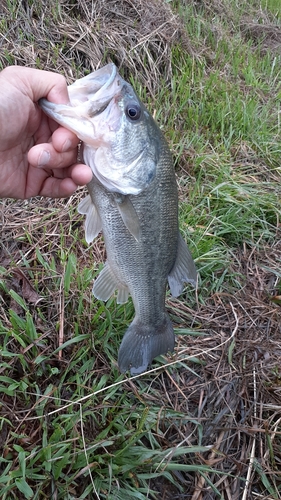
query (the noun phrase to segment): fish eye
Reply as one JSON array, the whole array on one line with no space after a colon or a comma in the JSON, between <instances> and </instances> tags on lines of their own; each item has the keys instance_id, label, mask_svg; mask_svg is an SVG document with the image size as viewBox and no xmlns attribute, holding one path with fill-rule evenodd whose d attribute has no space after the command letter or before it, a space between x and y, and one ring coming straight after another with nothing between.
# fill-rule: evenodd
<instances>
[{"instance_id":1,"label":"fish eye","mask_svg":"<svg viewBox=\"0 0 281 500\"><path fill-rule=\"evenodd\" d=\"M141 115L141 108L138 103L130 103L126 108L126 114L129 119L133 121L135 121L139 119Z\"/></svg>"}]
</instances>

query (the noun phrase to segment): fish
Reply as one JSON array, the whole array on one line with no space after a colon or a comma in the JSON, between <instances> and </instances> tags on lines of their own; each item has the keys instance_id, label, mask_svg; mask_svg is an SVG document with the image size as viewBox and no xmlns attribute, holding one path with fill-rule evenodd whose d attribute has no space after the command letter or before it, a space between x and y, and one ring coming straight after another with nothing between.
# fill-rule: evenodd
<instances>
[{"instance_id":1,"label":"fish","mask_svg":"<svg viewBox=\"0 0 281 500\"><path fill-rule=\"evenodd\" d=\"M94 176L87 186L89 194L79 203L78 211L86 216L85 225L85 239L89 245L102 230L106 251L107 259L93 286L93 293L97 300L106 301L117 291L117 304L126 303L130 294L134 305L135 315L123 337L118 354L118 368L123 373L130 371L131 376L145 372L155 357L174 351L175 339L173 325L165 307L167 282L173 297L179 297L186 283L197 284L197 270L188 246L179 231L178 212L178 191L172 155L163 133L130 84L121 77L115 65L110 63L68 86L70 103L58 105L41 98L39 104L45 113L61 125L75 133L82 142L82 155L84 163L91 167Z\"/></svg>"}]
</instances>

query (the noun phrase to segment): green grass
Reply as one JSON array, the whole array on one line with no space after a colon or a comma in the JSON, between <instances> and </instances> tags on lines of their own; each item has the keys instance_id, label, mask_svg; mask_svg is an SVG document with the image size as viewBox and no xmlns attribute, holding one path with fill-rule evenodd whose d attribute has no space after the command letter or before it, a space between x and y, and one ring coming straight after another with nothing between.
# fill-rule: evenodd
<instances>
[{"instance_id":1,"label":"green grass","mask_svg":"<svg viewBox=\"0 0 281 500\"><path fill-rule=\"evenodd\" d=\"M275 277L275 287L280 293L279 250L281 205L280 170L281 143L280 138L281 56L268 46L264 51L265 38L251 36L242 28L251 15L259 24L274 23L281 30L279 0L245 1L228 0L207 5L189 2L169 2L181 17L193 52L188 50L182 39L172 45L172 76L168 83L163 81L156 96L132 74L132 82L164 131L174 154L180 194L180 227L195 258L201 277L197 295L188 288L178 301L168 300L168 308L179 335L178 357L160 357L153 365L154 371L129 380L118 372L116 359L122 337L134 314L132 302L118 307L113 297L105 304L92 299L91 288L99 267L101 242L91 250L85 244L81 219L76 213L77 200L52 206L27 208L35 215L24 224L20 213L14 238L17 247L10 247L10 237L6 235L2 246L8 249L9 263L0 267L0 441L3 453L0 459L0 499L107 499L111 500L184 498L199 484L215 498L225 498L225 482L240 476L240 497L245 489L249 460L249 441L253 426L263 424L253 417L253 375L245 371L253 359L262 359L262 345L257 347L255 357L244 346L246 327L237 339L225 320L234 310L222 308L215 330L211 323L212 313L202 314L213 296L228 297L232 305L236 293L245 289L250 278L239 260L246 248L259 258ZM280 406L273 415L267 407L260 419L269 422L260 439L264 439L265 455L254 459L251 467L253 484L260 497L280 498L280 482L277 464L280 460L280 441L270 429L279 430ZM236 456L243 444L221 451L218 439L222 426L242 432L245 420L250 429L243 436L246 453L243 459ZM217 394L209 389L214 378L210 366L216 364L215 349L222 352L230 372L216 371ZM231 397L238 391L248 393L249 407L232 410ZM61 20L63 6L51 2L56 19ZM14 63L14 55L4 51L1 65ZM55 65L60 60L60 44L55 44L52 56ZM19 15L15 2L9 2L12 21ZM276 248L276 267L265 256ZM80 61L70 60L69 67L79 68ZM15 215L10 219L11 233L16 223ZM18 269L25 275L26 282L14 271ZM31 34L25 37L23 31L20 36L31 43ZM226 459L226 465L219 469L220 459ZM217 421L218 431L208 430ZM64 38L61 46L66 50L68 41ZM219 402L226 400L226 406L222 411ZM255 373L265 368L261 361ZM219 418L222 414L230 419L222 422ZM235 384L238 377L241 382L239 391ZM2 20L3 30L8 29L6 21ZM243 410L251 416L243 420Z\"/></svg>"},{"instance_id":2,"label":"green grass","mask_svg":"<svg viewBox=\"0 0 281 500\"><path fill-rule=\"evenodd\" d=\"M198 423L189 415L161 406L162 394L153 389L153 402L145 401L148 380L139 381L135 395L124 389L126 378L119 375L116 364L117 351L124 328L131 321L133 310L131 302L124 307L116 306L113 299L106 304L96 304L89 295L94 272L88 267L80 269L74 254L70 251L67 256L65 248L62 256L60 248L58 260L37 248L33 261L26 261L26 273L35 282L48 277L46 286L56 294L64 297L64 334L68 333L61 346L49 345L50 335L54 329L53 341L57 338L56 332L61 324L60 307L52 311L52 325L48 313L49 303L39 302L30 313L29 301L8 287L9 276L3 267L0 284L5 299L11 306L7 313L7 321L0 324L1 348L1 368L0 385L1 398L13 400L23 419L16 425L8 418L1 419L1 426L11 437L4 447L4 455L1 459L1 499L19 498L20 491L24 498L44 498L55 494L60 498L88 498L95 487L100 498L116 499L125 497L144 499L148 490L154 499L153 489L148 488L149 480L160 475L175 484L173 470L193 471L195 466L187 458L210 448L200 445L200 428L199 424L198 446L170 446L164 435L172 429L184 428L188 424L197 427ZM72 294L73 282L81 295L80 300ZM196 468L206 472L212 469L198 464ZM58 262L63 264L64 273L58 273ZM62 353L61 364L57 359L58 352ZM40 277L38 270L38 262L42 265ZM82 319L87 307L87 318ZM112 368L105 370L104 358L107 366ZM37 287L42 294L42 284ZM161 446L162 439L166 446Z\"/></svg>"},{"instance_id":3,"label":"green grass","mask_svg":"<svg viewBox=\"0 0 281 500\"><path fill-rule=\"evenodd\" d=\"M194 466L188 462L188 456L209 449L201 446L162 447L159 438L166 442L165 434L171 427L182 428L188 423L198 426L192 417L155 404L157 397L155 390L153 405L146 401L147 381L139 381L137 395L124 390L125 380L118 373L115 363L118 342L112 347L112 323L119 325L120 306L113 315L112 307L101 305L94 311L90 326L91 332L81 334L78 320L80 313L78 305L77 318L73 317L72 336L58 349L48 349L47 339L35 325L26 303L19 295L12 291L7 291L4 279L1 283L3 288L22 310L19 315L11 308L9 312L10 329L1 324L1 367L7 375L0 376L0 387L1 397L10 396L22 413L22 421L15 427L8 418L2 419L1 424L11 435L12 444L6 443L1 461L1 499L19 498L19 491L26 498L45 498L55 494L60 498L88 498L94 486L101 498L123 498L126 490L126 498L144 499L148 490L147 481L155 476L162 475L173 483L172 470L193 470ZM101 354L112 360L112 369L107 373L99 370L99 360L94 358ZM56 360L57 351L67 352L70 347L72 352L67 363L60 367ZM65 308L71 307L71 299L67 299L70 288L66 271L64 282ZM66 268L72 267L72 280L78 277L73 268L73 254L69 255ZM89 271L85 270L80 282L89 285ZM47 326L46 316L37 308L43 327ZM124 311L122 311L122 322L119 327L124 328ZM210 471L209 467L201 466L202 471ZM128 306L128 318L132 313L132 308ZM57 286L54 276L53 286Z\"/></svg>"}]
</instances>

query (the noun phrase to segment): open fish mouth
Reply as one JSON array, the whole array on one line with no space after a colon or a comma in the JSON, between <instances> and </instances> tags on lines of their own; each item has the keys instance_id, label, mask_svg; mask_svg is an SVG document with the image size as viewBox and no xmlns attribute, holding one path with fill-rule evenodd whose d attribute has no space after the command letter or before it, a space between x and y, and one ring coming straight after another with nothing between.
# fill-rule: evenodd
<instances>
[{"instance_id":1,"label":"open fish mouth","mask_svg":"<svg viewBox=\"0 0 281 500\"><path fill-rule=\"evenodd\" d=\"M112 63L111 63L82 78L77 80L68 88L71 104L74 106L84 101L91 101L98 111L100 107L105 106L113 96L115 92L113 84L117 74L117 67ZM113 90L113 94L111 94L110 90Z\"/></svg>"},{"instance_id":2,"label":"open fish mouth","mask_svg":"<svg viewBox=\"0 0 281 500\"><path fill-rule=\"evenodd\" d=\"M76 134L83 143L82 154L84 162L90 166L94 175L99 182L110 191L125 195L129 194L138 195L151 184L155 176L159 149L158 140L147 133L145 139L139 140L142 128L146 122L150 121L150 130L154 129L149 115L129 84L123 80L114 64L110 63L96 71L78 80L68 87L70 104L54 104L42 98L39 103L45 113L55 121ZM126 151L126 143L131 144ZM120 149L119 143L123 145Z\"/></svg>"},{"instance_id":3,"label":"open fish mouth","mask_svg":"<svg viewBox=\"0 0 281 500\"><path fill-rule=\"evenodd\" d=\"M111 101L119 95L121 90L123 81L118 72L116 66L112 62L84 77L75 81L72 85L68 86L70 104L55 104L43 98L39 100L39 105L45 113L61 125L72 131L84 142L95 145L95 141L100 135L98 128L100 123L100 115L105 114L102 118L104 124L107 124L107 117L112 107L110 106ZM118 120L118 116L116 116L116 123Z\"/></svg>"}]
</instances>

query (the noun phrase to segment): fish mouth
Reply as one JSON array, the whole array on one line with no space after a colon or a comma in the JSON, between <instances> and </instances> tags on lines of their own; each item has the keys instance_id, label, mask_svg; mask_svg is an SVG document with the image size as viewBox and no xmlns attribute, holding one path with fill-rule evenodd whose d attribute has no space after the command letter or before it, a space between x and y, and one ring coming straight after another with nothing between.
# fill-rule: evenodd
<instances>
[{"instance_id":1,"label":"fish mouth","mask_svg":"<svg viewBox=\"0 0 281 500\"><path fill-rule=\"evenodd\" d=\"M116 66L112 63L109 64L82 78L77 80L71 85L68 88L71 105L74 106L80 105L84 102L91 102L91 107L93 115L99 113L109 102L116 93L116 84L119 84L115 81L118 74Z\"/></svg>"},{"instance_id":2,"label":"fish mouth","mask_svg":"<svg viewBox=\"0 0 281 500\"><path fill-rule=\"evenodd\" d=\"M86 76L75 81L72 85L68 86L70 104L55 104L43 98L38 101L39 105L46 114L58 123L68 129L74 132L82 141L95 147L101 140L101 131L99 130L100 120L100 115L104 113L103 119L104 127L107 124L108 106L112 101L116 102L116 98L120 93L123 81L118 72L116 67L112 62Z\"/></svg>"}]
</instances>

